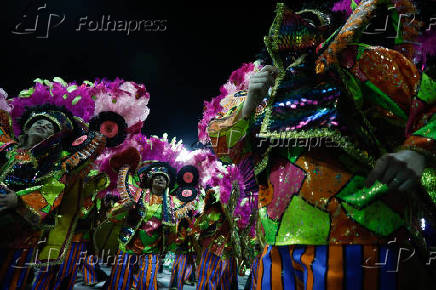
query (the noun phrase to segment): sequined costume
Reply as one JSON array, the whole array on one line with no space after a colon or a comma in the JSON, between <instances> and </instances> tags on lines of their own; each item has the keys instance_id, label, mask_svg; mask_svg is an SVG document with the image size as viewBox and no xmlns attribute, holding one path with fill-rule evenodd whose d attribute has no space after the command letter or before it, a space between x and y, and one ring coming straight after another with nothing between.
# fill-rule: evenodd
<instances>
[{"instance_id":1,"label":"sequined costume","mask_svg":"<svg viewBox=\"0 0 436 290\"><path fill-rule=\"evenodd\" d=\"M101 188L96 187L92 179L87 177L93 163L99 154L107 147L119 145L125 139L127 127L126 122L141 121L148 113L146 106L141 114L137 114L133 119L129 114L136 111L130 110L122 116L117 113L114 103L127 107L137 104L146 104L149 97L146 93L144 86L122 81L118 79L113 82L105 81L97 81L93 83L85 81L80 84L73 82L68 83L58 77L51 80L36 79L34 87L21 91L18 97L10 100L14 108L11 112L12 117L18 120L27 106L51 103L64 106L71 111L80 131L75 138L61 138L63 146L61 154L62 158L59 167L66 172L65 177L58 179L65 185L65 192L55 214L51 214L55 219L46 219L46 225L39 241L35 257L29 265L35 268L35 276L33 287L39 289L52 289L66 286L72 288L80 264L81 258L87 249L87 243L82 239L84 235L75 235L79 232L78 224L83 215L82 209L88 207L87 200L95 195ZM55 157L60 153L52 149L47 156ZM14 129L19 133L21 128L14 123ZM61 124L69 125L67 121L60 120ZM124 119L123 116L131 118Z\"/></svg>"},{"instance_id":2,"label":"sequined costume","mask_svg":"<svg viewBox=\"0 0 436 290\"><path fill-rule=\"evenodd\" d=\"M98 192L104 189L107 183L107 176L104 174L98 174L98 171L92 170L84 180L85 185L83 189L83 200L79 218L73 235L71 239L71 243L63 261L60 265L51 265L47 268L37 272L33 289L37 290L50 289L73 289L79 272L83 272L83 278L86 285L96 284L96 274L97 258L90 243L91 233L94 223L95 214Z\"/></svg>"},{"instance_id":3,"label":"sequined costume","mask_svg":"<svg viewBox=\"0 0 436 290\"><path fill-rule=\"evenodd\" d=\"M204 207L195 222L193 227L196 234L197 252L199 259L197 272L198 280L197 289L229 289L237 286L238 269L244 271L244 267L250 264L254 257L253 246L252 242L256 232L255 227L257 216L254 211L257 204L257 188L252 171L251 162L242 162L239 166L231 165L222 167L218 166L213 175L214 175L204 198Z\"/></svg>"},{"instance_id":4,"label":"sequined costume","mask_svg":"<svg viewBox=\"0 0 436 290\"><path fill-rule=\"evenodd\" d=\"M195 263L195 236L195 232L193 229L196 217L199 213L199 203L200 199L198 186L199 180L199 173L197 168L191 165L183 167L178 173L177 178L177 189L173 191L172 201L172 205L177 222L175 233L169 240L169 250L175 253L175 260L172 266L170 282L170 289L183 289L183 285L187 282L192 283L194 279Z\"/></svg>"},{"instance_id":5,"label":"sequined costume","mask_svg":"<svg viewBox=\"0 0 436 290\"><path fill-rule=\"evenodd\" d=\"M118 261L112 269L108 289L157 289L157 273L160 261L160 255L166 252L166 243L165 238L170 231L174 231L175 221L170 211L169 188L174 187L175 170L166 163L158 162L146 162L136 171L139 160L139 152L132 147L113 157L113 165L117 159L123 163L128 161L130 165L114 166L119 169L118 190L121 198L107 214L108 219L114 222L124 222L119 234L119 249L118 256L127 261ZM151 183L153 176L162 175L167 179L166 189L162 195L153 194L151 190ZM134 169L130 175L130 168ZM138 179L134 180L136 175Z\"/></svg>"},{"instance_id":6,"label":"sequined costume","mask_svg":"<svg viewBox=\"0 0 436 290\"><path fill-rule=\"evenodd\" d=\"M98 173L97 171L93 171L88 176L85 182L88 188L87 188L81 212L81 217L78 223L75 235L72 241L74 242L81 243L81 242L86 244L86 250L82 251L78 262L79 266L79 270L82 274L85 285L91 286L99 283L97 273L99 267L98 254L92 245L92 238L96 225L96 221L100 213L102 200L98 197L98 193L105 189L109 183L107 175ZM69 283L73 285L75 283Z\"/></svg>"},{"instance_id":7,"label":"sequined costume","mask_svg":"<svg viewBox=\"0 0 436 290\"><path fill-rule=\"evenodd\" d=\"M237 267L236 256L233 255L233 247L239 246L232 243L231 238L234 229L232 229L218 197L215 196L216 194L215 190L209 189L206 194L205 201L205 206L203 211L196 221L194 227L198 229L199 233L198 240L199 245L202 250L198 265L197 274L198 278L197 289L230 289L229 285L237 285Z\"/></svg>"},{"instance_id":8,"label":"sequined costume","mask_svg":"<svg viewBox=\"0 0 436 290\"><path fill-rule=\"evenodd\" d=\"M249 119L240 118L244 100L228 110L224 110L209 122L208 133L215 151L222 159L236 163L252 159L255 164L254 170L260 188L258 206L267 244L259 264L257 289L290 289L297 289L302 285L308 289L339 289L354 277L363 277L354 289L409 289L408 269L415 269L419 283L412 284L419 288L428 283L430 267L425 268L426 258L415 256L399 268L402 275L390 271L396 264L399 245L418 249L425 245L419 227L419 221L435 209L428 196L434 196L434 167L424 170L422 185L429 190L405 194L387 191L387 186L378 182L369 188L364 188L364 182L376 159L385 153L404 149L417 151L426 156L429 168L435 165L435 91L427 89L435 84L425 73L421 74L412 62L396 50L359 43L360 32L372 15L378 1L367 0L360 3L343 27L339 29L329 38L324 38L302 17L279 3L276 17L265 40L266 47L280 73L270 95ZM374 270L374 262L382 261L390 250L391 255L386 258L387 264ZM377 275L382 284L370 286L372 275ZM236 99L247 94L243 91L229 97ZM301 55L293 55L289 52L299 51ZM305 54L304 61L297 58Z\"/></svg>"},{"instance_id":9,"label":"sequined costume","mask_svg":"<svg viewBox=\"0 0 436 290\"><path fill-rule=\"evenodd\" d=\"M175 235L176 237L173 243L173 246L170 245L170 250L175 253L175 260L172 266L171 273L170 284L170 288L173 287L177 289L183 289L183 285L187 282L193 282L193 274L195 270L195 251L193 247L195 243L191 240L194 238L192 234L193 221L188 216L178 221L178 223Z\"/></svg>"},{"instance_id":10,"label":"sequined costume","mask_svg":"<svg viewBox=\"0 0 436 290\"><path fill-rule=\"evenodd\" d=\"M75 194L70 194L75 180L81 176L76 169L80 168L86 173L86 167L99 153L105 145L104 137L100 134L91 132L86 135L88 140L83 146L77 147L70 143L81 131L71 113L67 109L51 105L29 107L24 113L21 122L21 128L15 131L26 130L36 121L42 119L48 120L58 128L54 135L47 138L28 149L20 147L21 143L14 139L9 113L2 111L2 119L1 132L2 145L1 150L2 166L1 181L3 185L14 191L18 198L18 207L2 212L2 251L4 270L0 278L2 286L11 289L26 287L27 279L37 256L40 257L40 252L36 249L44 243L44 236L48 229L53 228L56 217L55 213L62 212L62 201L68 200ZM13 100L14 110L20 110L20 104ZM17 255L21 258L10 259Z\"/></svg>"}]
</instances>

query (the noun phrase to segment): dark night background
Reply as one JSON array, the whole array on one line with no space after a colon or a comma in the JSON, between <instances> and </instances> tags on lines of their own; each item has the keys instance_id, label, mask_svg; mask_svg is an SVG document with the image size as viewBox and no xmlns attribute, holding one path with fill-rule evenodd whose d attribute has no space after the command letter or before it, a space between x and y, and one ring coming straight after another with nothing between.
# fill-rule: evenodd
<instances>
[{"instance_id":1,"label":"dark night background","mask_svg":"<svg viewBox=\"0 0 436 290\"><path fill-rule=\"evenodd\" d=\"M0 59L0 85L11 96L17 95L20 90L31 87L35 78L53 79L56 75L67 81L93 81L97 78L113 79L117 77L145 84L151 95L149 106L151 112L145 124L144 133L161 135L166 132L172 137L184 140L185 145L191 146L197 139L197 122L201 118L203 102L219 94L219 87L226 82L231 72L236 69L244 62L252 61L263 46L263 37L267 32L274 16L275 1L244 2L230 1L209 1L193 3L134 0L123 1L105 0L21 0L3 2L0 23L1 48ZM165 20L165 31L139 31L129 33L121 31L77 31L81 17L100 22L103 15L110 16L112 20ZM434 19L435 0L418 1L420 8L418 14L428 26L428 19ZM20 22L23 28L31 27L35 21L35 16L39 15L38 28L33 34L19 35L12 33ZM50 28L48 38L37 38L45 36L51 13L53 14L51 26L57 24L60 18L56 15L65 16L65 20L59 26ZM378 37L370 36L367 43L380 44L387 40L385 34ZM374 27L383 27L385 17L376 17ZM329 1L305 0L318 8ZM433 57L427 64L435 72ZM300 0L293 0L291 5L301 5ZM37 10L45 5L45 9Z\"/></svg>"},{"instance_id":2,"label":"dark night background","mask_svg":"<svg viewBox=\"0 0 436 290\"><path fill-rule=\"evenodd\" d=\"M220 86L227 80L232 70L238 68L241 63L253 60L255 55L263 47L263 37L267 32L274 15L275 4L271 1L247 4L234 2L204 2L194 3L146 1L141 0L119 1L100 0L96 1L83 0L65 1L53 0L41 1L11 1L3 2L2 16L0 20L2 54L0 54L1 72L0 85L12 96L17 95L20 90L32 86L32 81L36 78L51 78L58 76L67 81L79 81L105 77L109 79L120 78L145 84L151 95L149 106L151 110L145 126L145 133L162 135L166 131L171 138L175 136L184 140L185 145L190 145L197 140L197 122L201 116L203 101L218 95ZM108 31L77 31L81 17L88 16L88 20L100 20L102 15L110 15L113 20L166 20L166 30L162 32L132 32L128 37L126 32ZM39 28L34 34L18 35L11 33L19 22L28 27L34 23L37 13L39 16ZM65 15L65 21L58 26L50 29L48 38L36 38L45 34L50 13L58 15ZM51 21L53 27L59 20L55 15ZM46 8L37 12L38 8L45 4Z\"/></svg>"}]
</instances>

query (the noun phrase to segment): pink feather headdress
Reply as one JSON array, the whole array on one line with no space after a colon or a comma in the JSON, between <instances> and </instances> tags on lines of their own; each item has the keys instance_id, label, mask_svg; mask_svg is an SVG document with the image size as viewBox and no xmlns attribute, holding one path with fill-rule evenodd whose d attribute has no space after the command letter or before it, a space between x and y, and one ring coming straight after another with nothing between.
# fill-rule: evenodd
<instances>
[{"instance_id":1,"label":"pink feather headdress","mask_svg":"<svg viewBox=\"0 0 436 290\"><path fill-rule=\"evenodd\" d=\"M255 72L261 69L261 66L253 63L245 63L238 69L232 72L229 79L220 89L220 95L214 98L210 101L204 101L204 107L203 116L198 125L198 135L200 143L206 144L210 141L209 137L207 133L207 128L210 121L218 116L226 113L227 109L222 106L222 102L226 97L231 96L239 91L248 90L248 86L250 78Z\"/></svg>"},{"instance_id":2,"label":"pink feather headdress","mask_svg":"<svg viewBox=\"0 0 436 290\"><path fill-rule=\"evenodd\" d=\"M112 156L130 146L137 147L140 145L136 142L140 135L136 134L140 131L149 113L149 109L147 106L150 96L143 84L139 84L132 82L126 82L118 78L113 81L104 80L98 80L93 83L88 81L84 81L80 84L75 82L68 83L57 77L53 81L38 79L35 80L35 85L28 89L21 91L18 97L8 101L13 110L11 112L11 117L16 121L24 112L26 107L48 103L60 106L64 106L73 113L74 116L79 117L88 123L92 118L100 113L109 111L114 112L123 117L128 126L127 131L127 137L121 145L111 148L107 148L98 158L95 162L95 168L109 175L111 182L109 187L103 194L109 190L112 190L116 183L117 175L109 166L109 161ZM21 132L18 124L14 124L14 130L17 135Z\"/></svg>"},{"instance_id":3,"label":"pink feather headdress","mask_svg":"<svg viewBox=\"0 0 436 290\"><path fill-rule=\"evenodd\" d=\"M100 171L105 172L110 178L111 182L108 188L99 195L103 196L110 192L114 195L117 195L116 191L117 173L110 167L110 158L116 154L124 151L130 147L135 148L140 154L142 161L155 161L166 162L178 171L183 167L187 165L195 166L198 170L199 174L199 185L204 188L207 186L217 186L219 182L218 174L225 172L225 169L211 151L205 150L199 150L191 151L186 148L181 141L175 139L169 140L166 133L160 138L156 136L152 136L148 137L141 134L135 134L126 139L122 145L114 148L109 148L101 155L96 159L96 164Z\"/></svg>"},{"instance_id":4,"label":"pink feather headdress","mask_svg":"<svg viewBox=\"0 0 436 290\"><path fill-rule=\"evenodd\" d=\"M119 79L112 81L103 80L94 82L84 81L80 84L73 82L68 83L56 76L53 81L36 79L33 87L20 92L19 96L9 101L13 109L11 113L12 120L17 120L24 112L26 107L30 107L36 105L51 104L59 106L64 106L76 116L87 122L94 116L103 111L112 111L123 117L128 125L130 131L138 132L150 112L147 106L150 96L146 90L144 85L131 82L125 82ZM14 130L17 135L21 132L18 125L14 123Z\"/></svg>"},{"instance_id":5,"label":"pink feather headdress","mask_svg":"<svg viewBox=\"0 0 436 290\"><path fill-rule=\"evenodd\" d=\"M111 111L123 116L129 128L137 127L141 128L143 123L148 116L150 111L147 106L150 98L150 95L143 84L139 84L132 82L124 82L118 79L112 82L105 81L97 82L92 91L95 98L95 114L105 111Z\"/></svg>"},{"instance_id":6,"label":"pink feather headdress","mask_svg":"<svg viewBox=\"0 0 436 290\"><path fill-rule=\"evenodd\" d=\"M142 161L155 161L168 162L173 167L177 169L181 168L183 165L176 161L176 159L184 147L180 142L176 142L176 140L169 141L166 134L161 138L155 136L147 137L141 134L132 134L122 144L114 148L107 148L104 153L97 158L96 163L97 168L108 175L110 179L110 183L106 190L99 193L100 197L109 193L116 196L118 195L116 188L118 173L114 170L112 168L110 164L110 160L113 156L126 150L127 148L132 147L136 149L140 154Z\"/></svg>"}]
</instances>

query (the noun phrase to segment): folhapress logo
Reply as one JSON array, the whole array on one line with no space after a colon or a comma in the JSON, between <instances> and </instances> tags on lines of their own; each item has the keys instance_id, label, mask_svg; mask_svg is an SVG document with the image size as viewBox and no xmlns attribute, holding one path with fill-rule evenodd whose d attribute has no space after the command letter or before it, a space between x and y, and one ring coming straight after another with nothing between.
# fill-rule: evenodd
<instances>
[{"instance_id":1,"label":"folhapress logo","mask_svg":"<svg viewBox=\"0 0 436 290\"><path fill-rule=\"evenodd\" d=\"M17 35L33 35L37 38L46 39L49 37L51 31L55 28L62 24L65 20L65 14L62 15L53 13L47 10L47 5L43 4L42 6L38 7L34 13L23 14L21 21L16 24L14 28L11 32Z\"/></svg>"},{"instance_id":2,"label":"folhapress logo","mask_svg":"<svg viewBox=\"0 0 436 290\"><path fill-rule=\"evenodd\" d=\"M111 15L103 15L99 18L95 19L88 19L89 16L81 17L76 31L101 32L110 32L108 31L125 32L127 36L135 32L162 32L166 31L167 27L167 20L163 19L116 19L111 18Z\"/></svg>"},{"instance_id":3,"label":"folhapress logo","mask_svg":"<svg viewBox=\"0 0 436 290\"><path fill-rule=\"evenodd\" d=\"M107 15L102 15L95 18L89 18L88 16L78 17L71 28L71 32L120 32L124 33L128 36L134 33L145 32L163 32L167 30L167 19L121 19ZM11 32L16 35L30 35L39 38L47 39L52 31L57 27L64 23L66 18L66 14L58 14L54 13L47 8L47 4L43 4L42 6L37 7L29 13L23 14L20 20Z\"/></svg>"}]
</instances>

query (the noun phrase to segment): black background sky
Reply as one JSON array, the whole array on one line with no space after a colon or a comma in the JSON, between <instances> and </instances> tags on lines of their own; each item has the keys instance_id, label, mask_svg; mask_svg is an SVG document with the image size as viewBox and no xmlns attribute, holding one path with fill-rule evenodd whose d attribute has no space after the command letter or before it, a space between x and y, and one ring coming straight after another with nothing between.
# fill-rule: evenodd
<instances>
[{"instance_id":1,"label":"black background sky","mask_svg":"<svg viewBox=\"0 0 436 290\"><path fill-rule=\"evenodd\" d=\"M184 140L185 144L190 145L197 140L197 122L201 116L203 101L217 95L220 87L227 79L232 70L238 68L241 63L253 60L255 55L263 46L263 37L267 32L273 16L275 4L271 1L241 3L236 1L206 1L195 3L185 3L181 2L132 0L128 1L88 0L61 1L57 0L37 1L3 1L0 22L1 44L0 64L1 70L0 85L12 96L16 95L21 89L30 87L36 77L52 79L56 75L67 81L79 81L105 77L109 79L119 78L144 83L151 95L149 106L152 112L146 122L145 133L160 135L165 132ZM76 30L79 26L80 18L88 16L88 20L100 20L103 15L119 20L166 20L166 30L159 32L132 32L128 37L125 31L93 32ZM20 36L12 33L18 23L22 23L21 28L32 26L38 13L38 30L34 33ZM50 28L48 38L37 38L45 36L50 14L65 15L65 21L58 26ZM60 21L58 16L52 16L51 27ZM36 11L45 4L47 8Z\"/></svg>"}]
</instances>

